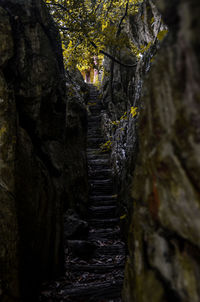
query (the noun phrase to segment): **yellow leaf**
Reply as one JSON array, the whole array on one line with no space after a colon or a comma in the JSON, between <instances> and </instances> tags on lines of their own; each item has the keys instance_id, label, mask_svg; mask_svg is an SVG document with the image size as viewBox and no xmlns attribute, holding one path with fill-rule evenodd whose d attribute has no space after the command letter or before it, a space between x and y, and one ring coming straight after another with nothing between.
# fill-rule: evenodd
<instances>
[{"instance_id":1,"label":"yellow leaf","mask_svg":"<svg viewBox=\"0 0 200 302\"><path fill-rule=\"evenodd\" d=\"M161 41L162 41L168 32L168 30L163 30L159 32L157 36L158 40Z\"/></svg>"},{"instance_id":2,"label":"yellow leaf","mask_svg":"<svg viewBox=\"0 0 200 302\"><path fill-rule=\"evenodd\" d=\"M130 112L133 119L137 114L138 107L131 107L131 112Z\"/></svg>"}]
</instances>

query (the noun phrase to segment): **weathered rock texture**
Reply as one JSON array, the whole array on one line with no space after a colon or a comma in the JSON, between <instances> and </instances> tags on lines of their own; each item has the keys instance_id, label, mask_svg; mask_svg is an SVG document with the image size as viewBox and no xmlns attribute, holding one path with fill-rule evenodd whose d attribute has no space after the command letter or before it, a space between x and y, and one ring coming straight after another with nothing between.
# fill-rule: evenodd
<instances>
[{"instance_id":1,"label":"weathered rock texture","mask_svg":"<svg viewBox=\"0 0 200 302\"><path fill-rule=\"evenodd\" d=\"M67 169L66 167L68 177L66 179L67 203L64 208L71 208L76 212L83 218L87 217L88 194L88 183L87 179L88 171L87 167L86 150L87 118L86 104L88 100L89 92L88 86L84 82L82 76L79 71L71 71L67 78L68 78L67 86L68 90L67 97L67 104L66 127L66 133Z\"/></svg>"},{"instance_id":2,"label":"weathered rock texture","mask_svg":"<svg viewBox=\"0 0 200 302\"><path fill-rule=\"evenodd\" d=\"M102 125L104 129L105 137L112 142L112 152L111 156L113 171L118 191L121 215L123 216L132 212L132 202L130 196L130 190L132 182L132 178L138 149L137 128L138 120L138 114L133 117L131 113L131 107L139 108L135 111L139 112L141 107L140 99L145 75L149 70L156 52L160 45L160 41L157 38L158 33L166 29L166 25L161 22L161 16L157 8L153 2L146 0L139 7L138 13L129 17L128 23L124 29L135 46L136 49L146 48L146 51L139 53L137 57L129 49L123 49L120 55L122 62L130 65L135 63L135 67L131 68L124 67L118 64L114 65L113 74L108 72L111 64L105 59L106 76L104 77L102 89L103 101L105 108ZM127 237L127 230L126 225L131 215L127 215L128 220L123 220L124 230L124 236Z\"/></svg>"},{"instance_id":3,"label":"weathered rock texture","mask_svg":"<svg viewBox=\"0 0 200 302\"><path fill-rule=\"evenodd\" d=\"M78 126L81 138L75 148L75 155L84 148L84 135L86 128L83 121L86 113L83 108L83 104L77 106L79 111L73 108L72 102L69 101L66 109L66 87L59 34L43 2L39 0L32 1L28 0L1 0L0 5L0 298L1 302L22 301L36 301L37 287L40 281L61 272L63 264L63 206L67 207L78 202L70 192L74 184L79 189L74 177L69 187L67 182L71 174L79 174L79 179L83 182L86 172L85 166L86 162L84 155L78 156L76 164L77 170L73 173L74 161L73 152L68 146L70 127L76 132ZM82 118L69 126L69 116L74 114L77 119L80 111ZM84 181L87 185L87 177ZM72 141L73 132L70 137ZM72 94L68 95L68 100Z\"/></svg>"},{"instance_id":4,"label":"weathered rock texture","mask_svg":"<svg viewBox=\"0 0 200 302\"><path fill-rule=\"evenodd\" d=\"M199 103L200 89L200 58L199 54L200 44L199 34L200 28L200 23L199 19L200 7L199 1L146 1L142 9L146 7L148 14L144 13L143 21L152 12L159 9L165 22L169 28L169 34L163 41L160 48L155 56L154 50L150 48L138 64L130 85L132 91L129 100L131 105L140 107L141 117L139 121L139 152L137 152L137 124L128 117L125 121L121 120L115 131L109 126L109 118L105 117L106 124L105 131L113 142L113 165L119 188L119 200L127 214L126 218L129 225L128 244L129 254L126 267L123 297L124 302L154 302L177 301L186 302L200 301L199 286L200 266L199 261L200 251L199 247L200 221L199 171L200 137ZM132 39L138 41L138 29L140 33L142 21L135 15L131 28L137 28L137 32L132 31ZM142 26L144 37L149 38L148 27ZM149 70L153 55L152 67L144 83L145 72ZM117 110L112 106L110 116ZM126 130L120 132L120 126ZM142 70L140 66L147 66ZM142 91L144 96L140 98Z\"/></svg>"},{"instance_id":5,"label":"weathered rock texture","mask_svg":"<svg viewBox=\"0 0 200 302\"><path fill-rule=\"evenodd\" d=\"M200 23L199 18L200 6L198 1L182 1L171 4L167 1L156 1L169 27L170 33L159 52L148 78L144 85L146 93L143 99L144 108L140 122L139 141L140 141L139 154L132 187L132 194L134 206L134 213L130 229L129 240L130 257L127 264L125 288L124 293L124 301L149 301L150 296L152 301L200 301L199 284L200 267L199 262L200 248L200 199L199 192L200 186L199 181L200 163L199 159L200 149L200 123L199 116L200 106L199 102L200 90L200 60L199 51L200 41L199 37Z\"/></svg>"}]
</instances>

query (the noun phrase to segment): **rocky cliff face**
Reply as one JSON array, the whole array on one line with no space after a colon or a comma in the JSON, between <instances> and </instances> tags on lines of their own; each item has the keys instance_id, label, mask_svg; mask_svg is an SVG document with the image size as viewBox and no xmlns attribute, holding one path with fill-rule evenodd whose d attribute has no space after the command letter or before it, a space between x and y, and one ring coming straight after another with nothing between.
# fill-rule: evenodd
<instances>
[{"instance_id":1,"label":"rocky cliff face","mask_svg":"<svg viewBox=\"0 0 200 302\"><path fill-rule=\"evenodd\" d=\"M200 9L198 1L174 3L170 5L165 1L160 1L159 6L169 26L170 34L163 44L156 59L148 78L145 83L145 94L143 101L145 107L142 113L139 132L140 144L138 162L132 186L132 194L134 206L134 215L130 229L129 244L131 252L127 266L127 279L130 284L134 282L136 286L134 293L129 286L124 288L131 294L127 301L134 299L140 301L149 301L149 294L152 294L152 287L158 288L152 301L199 301L199 287L198 283L200 268L198 260L199 256L199 233L200 227L199 223L200 211L199 186L199 153L200 149L199 132L199 95L200 91L199 82L200 71L199 66L199 31L200 25L198 17ZM134 265L134 274L131 269Z\"/></svg>"},{"instance_id":2,"label":"rocky cliff face","mask_svg":"<svg viewBox=\"0 0 200 302\"><path fill-rule=\"evenodd\" d=\"M73 105L71 100L74 93L69 94L70 86L69 80L66 95L66 83L62 59L59 34L42 1L1 0L0 5L0 219L0 298L2 302L21 301L36 301L37 285L43 279L61 272L63 265L63 209L78 202L71 193L72 187L80 180L87 188L86 168L85 170L86 161L83 150L85 146L84 136L86 129L84 125L84 120L86 113L84 106L75 95L73 99L79 105ZM74 131L78 131L81 138L75 148L74 154L80 153L76 165L80 163L79 170L73 172L72 165L74 160L72 150L66 147L69 139L70 117L74 114L76 120L73 125ZM74 175L69 187L68 181L70 174ZM84 201L86 202L87 189L85 190ZM71 138L73 141L73 133L71 132Z\"/></svg>"},{"instance_id":3,"label":"rocky cliff face","mask_svg":"<svg viewBox=\"0 0 200 302\"><path fill-rule=\"evenodd\" d=\"M82 217L80 218L85 218L87 216L88 194L88 190L89 192L87 177L88 179L88 172L86 154L86 149L87 117L86 104L88 100L89 92L88 86L84 82L81 74L77 71L71 71L67 78L67 104L66 127L66 138L67 164L66 169L68 177L66 177L66 188L67 194L66 198L67 202L65 205L65 209L72 209Z\"/></svg>"},{"instance_id":4,"label":"rocky cliff face","mask_svg":"<svg viewBox=\"0 0 200 302\"><path fill-rule=\"evenodd\" d=\"M134 47L135 53L125 48L120 54L121 62L131 65L135 64L135 67L129 68L114 64L113 75L109 72L111 65L106 58L104 65L106 70L102 88L102 93L105 110L103 114L103 120L102 124L106 139L110 141L112 146L111 151L111 156L113 171L119 198L120 212L122 216L126 215L127 220L123 220L122 227L124 230L124 235L127 239L128 230L127 226L130 222L130 214L132 211L132 202L130 196L130 191L135 164L138 151L138 140L137 136L138 130L138 113L141 109L141 102L140 100L145 76L149 71L153 61L155 53L160 46L160 42L157 37L159 33L163 33L167 31L167 26L161 21L161 15L153 1L144 1L139 7L138 13L133 16L130 16L125 31L131 40Z\"/></svg>"},{"instance_id":5,"label":"rocky cliff face","mask_svg":"<svg viewBox=\"0 0 200 302\"><path fill-rule=\"evenodd\" d=\"M199 34L200 25L199 20L200 6L198 1L175 1L171 2L163 0L161 1L147 2L147 12L151 11L148 7L156 5L169 28L169 34L162 42L156 56L150 48L137 65L136 72L132 77L132 92L131 105L140 107L139 130L139 148L134 148L137 132L137 119L132 123L129 117L124 121L122 119L114 132L108 124L108 118L106 117L106 132L113 141L113 164L120 190L119 201L123 206L126 216L128 228L128 246L129 254L126 266L123 299L128 302L137 301L143 302L150 301L156 302L173 301L199 301L199 276L200 272L199 259L200 202L199 193L199 132L200 126L199 117L199 96L200 92L199 79L200 75ZM152 62L151 70L143 83L145 71L149 71L149 57ZM141 29L136 17L133 27ZM147 62L146 69L140 69L141 62ZM119 159L124 157L124 164L120 164ZM138 39L136 34L132 31L133 39ZM148 38L148 28L143 27ZM126 130L120 132L119 125ZM142 91L143 97L139 98Z\"/></svg>"}]
</instances>

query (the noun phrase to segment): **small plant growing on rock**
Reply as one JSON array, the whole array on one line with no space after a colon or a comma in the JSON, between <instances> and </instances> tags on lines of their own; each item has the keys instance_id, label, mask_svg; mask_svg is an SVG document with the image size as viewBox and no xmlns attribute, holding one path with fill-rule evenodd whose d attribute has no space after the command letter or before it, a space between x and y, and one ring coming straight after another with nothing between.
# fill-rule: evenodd
<instances>
[{"instance_id":1,"label":"small plant growing on rock","mask_svg":"<svg viewBox=\"0 0 200 302\"><path fill-rule=\"evenodd\" d=\"M94 103L90 102L89 101L88 106L95 106L97 103L96 102Z\"/></svg>"},{"instance_id":2,"label":"small plant growing on rock","mask_svg":"<svg viewBox=\"0 0 200 302\"><path fill-rule=\"evenodd\" d=\"M2 126L0 129L0 137L2 137L5 132L6 134L6 129L7 131L6 126Z\"/></svg>"},{"instance_id":3,"label":"small plant growing on rock","mask_svg":"<svg viewBox=\"0 0 200 302\"><path fill-rule=\"evenodd\" d=\"M127 117L127 112L124 112L124 113L120 118L119 120L111 121L110 123L115 126L118 126L119 125L121 121L125 120L129 117Z\"/></svg>"},{"instance_id":4,"label":"small plant growing on rock","mask_svg":"<svg viewBox=\"0 0 200 302\"><path fill-rule=\"evenodd\" d=\"M130 113L133 119L138 113L137 111L138 109L138 107L133 107L132 105L130 112Z\"/></svg>"},{"instance_id":5,"label":"small plant growing on rock","mask_svg":"<svg viewBox=\"0 0 200 302\"><path fill-rule=\"evenodd\" d=\"M101 152L107 152L111 150L112 144L111 140L109 140L103 144L100 145L100 148Z\"/></svg>"},{"instance_id":6,"label":"small plant growing on rock","mask_svg":"<svg viewBox=\"0 0 200 302\"><path fill-rule=\"evenodd\" d=\"M122 220L126 218L126 214L125 214L121 216L120 215L120 220Z\"/></svg>"}]
</instances>

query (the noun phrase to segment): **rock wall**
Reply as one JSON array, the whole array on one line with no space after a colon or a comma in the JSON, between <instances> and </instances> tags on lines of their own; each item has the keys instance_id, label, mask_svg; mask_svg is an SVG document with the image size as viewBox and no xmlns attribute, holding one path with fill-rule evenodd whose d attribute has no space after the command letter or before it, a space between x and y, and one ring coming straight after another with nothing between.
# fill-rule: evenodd
<instances>
[{"instance_id":1,"label":"rock wall","mask_svg":"<svg viewBox=\"0 0 200 302\"><path fill-rule=\"evenodd\" d=\"M87 178L88 178L88 174L86 152L86 148L87 142L86 138L87 128L87 113L86 106L89 96L89 90L88 86L84 82L82 76L78 70L74 71L74 70L68 74L67 91L67 97L68 101L67 104L66 127L66 137L67 165L66 170L68 176L66 180L66 186L67 194L66 198L68 202L65 207L65 210L69 208L74 210L81 218L85 218L87 215L88 193L89 190Z\"/></svg>"},{"instance_id":2,"label":"rock wall","mask_svg":"<svg viewBox=\"0 0 200 302\"><path fill-rule=\"evenodd\" d=\"M152 301L200 301L199 286L199 277L200 273L199 256L200 205L199 186L199 174L200 164L199 159L200 143L199 134L200 126L199 115L200 75L199 36L200 24L199 20L200 6L198 1L182 1L170 3L166 1L156 1L169 27L170 34L163 44L156 58L145 84L145 95L142 100L144 107L139 128L139 154L131 191L133 202L133 216L129 236L129 247L130 255L127 262L124 295L124 301L149 301L150 296Z\"/></svg>"},{"instance_id":3,"label":"rock wall","mask_svg":"<svg viewBox=\"0 0 200 302\"><path fill-rule=\"evenodd\" d=\"M63 267L63 209L77 203L71 191L74 185L78 189L75 176L69 185L68 179L73 175L79 173L79 178L87 189L86 169L86 160L84 155L86 128L84 124L86 113L83 102L81 104L76 95L69 93L70 87L69 79L66 93L66 83L59 34L43 2L39 0L0 0L0 7L0 298L1 302L24 301L36 301L38 284L43 280L59 274ZM69 146L69 128L70 118L76 110L73 106L80 108L76 115L77 121L73 124L74 129L78 128L81 138L79 145L74 145L74 155L81 154L76 160L77 170L73 172L75 158ZM72 105L72 99L76 101L79 105ZM86 202L87 190L85 190L84 201ZM74 140L72 132L70 137Z\"/></svg>"},{"instance_id":4,"label":"rock wall","mask_svg":"<svg viewBox=\"0 0 200 302\"><path fill-rule=\"evenodd\" d=\"M151 45L138 62L136 68L127 84L128 92L121 99L121 107L127 108L127 116L121 119L120 115L124 109L117 115L118 107L111 104L107 107L108 113L104 112L104 124L105 134L112 142L112 155L113 169L119 191L119 199L125 232L128 228L128 256L125 273L123 296L123 302L159 302L172 301L191 302L200 300L198 282L200 273L199 254L200 207L199 184L199 133L200 125L199 116L200 74L199 37L200 23L199 18L200 8L199 1L177 1L145 1L137 15L132 18L129 29L132 41L136 44L139 38L146 42L145 46L151 40ZM162 19L167 25L170 33L161 42L157 43L162 36L154 32L153 37L149 35L151 28L156 28L156 24L152 25L152 13L154 16L153 23L160 20L158 10L162 15ZM139 113L132 119L131 107L137 106ZM123 74L115 72L119 80ZM166 30L164 24L162 30Z\"/></svg>"},{"instance_id":5,"label":"rock wall","mask_svg":"<svg viewBox=\"0 0 200 302\"><path fill-rule=\"evenodd\" d=\"M132 180L136 159L138 152L138 140L137 136L138 130L138 113L141 109L141 103L140 99L143 86L144 78L150 69L155 53L160 46L160 42L156 35L168 29L161 19L161 15L153 1L144 0L139 6L138 13L130 17L124 29L135 48L135 53L129 49L125 48L121 51L120 58L122 63L136 66L132 68L128 68L118 64L114 64L113 77L111 81L111 75L109 71L112 64L106 58L104 64L106 72L102 85L102 93L104 108L102 125L105 136L111 143L111 158L113 170L113 175L118 193L118 198L120 211L120 215L127 218L122 221L123 235L127 241L128 227L131 219L132 207L132 200L130 194ZM135 117L130 111L137 107ZM110 94L110 83L112 82L112 92Z\"/></svg>"}]
</instances>

